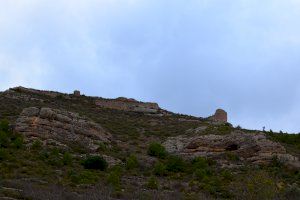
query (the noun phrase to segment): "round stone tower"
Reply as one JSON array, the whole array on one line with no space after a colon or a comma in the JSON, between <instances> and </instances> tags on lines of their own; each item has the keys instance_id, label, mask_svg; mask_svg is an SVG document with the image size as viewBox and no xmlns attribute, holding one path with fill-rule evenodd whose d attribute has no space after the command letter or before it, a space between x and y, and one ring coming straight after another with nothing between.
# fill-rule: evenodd
<instances>
[{"instance_id":1,"label":"round stone tower","mask_svg":"<svg viewBox=\"0 0 300 200\"><path fill-rule=\"evenodd\" d=\"M75 95L73 96L80 96L81 94L79 90L75 90L73 94Z\"/></svg>"},{"instance_id":2,"label":"round stone tower","mask_svg":"<svg viewBox=\"0 0 300 200\"><path fill-rule=\"evenodd\" d=\"M214 120L222 122L227 122L228 118L227 117L227 112L222 109L217 109L213 117Z\"/></svg>"}]
</instances>

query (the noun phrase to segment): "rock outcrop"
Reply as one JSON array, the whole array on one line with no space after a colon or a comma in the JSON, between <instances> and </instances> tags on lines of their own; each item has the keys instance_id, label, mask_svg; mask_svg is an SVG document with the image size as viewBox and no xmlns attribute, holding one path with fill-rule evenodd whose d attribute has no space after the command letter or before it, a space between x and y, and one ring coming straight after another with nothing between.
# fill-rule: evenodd
<instances>
[{"instance_id":1,"label":"rock outcrop","mask_svg":"<svg viewBox=\"0 0 300 200\"><path fill-rule=\"evenodd\" d=\"M10 88L9 91L14 92L18 92L30 94L44 95L49 96L49 97L54 98L60 95L62 95L62 93L50 91L39 90L27 88L20 86L18 87Z\"/></svg>"},{"instance_id":2,"label":"rock outcrop","mask_svg":"<svg viewBox=\"0 0 300 200\"><path fill-rule=\"evenodd\" d=\"M226 135L214 135L214 134L195 136L191 137L187 136L170 137L164 144L165 147L169 153L180 155L186 158L192 158L200 156L203 157L209 157L214 159L218 162L225 165L230 165L230 161L225 160L229 155L234 157L242 163L262 164L266 164L271 162L274 157L278 158L286 163L299 167L299 162L297 158L286 153L285 148L279 143L274 142L268 139L264 133L246 133L239 131L235 131L230 134Z\"/></svg>"},{"instance_id":3,"label":"rock outcrop","mask_svg":"<svg viewBox=\"0 0 300 200\"><path fill-rule=\"evenodd\" d=\"M36 139L42 140L44 144L53 144L57 146L62 146L67 148L68 145L77 143L92 151L96 150L99 146L99 142L110 143L111 135L106 131L99 125L93 122L86 118L82 117L75 113L55 109L47 108L41 108L31 107L23 110L23 111L17 120L15 126L15 131L20 133L25 136L26 140L30 142Z\"/></svg>"},{"instance_id":4,"label":"rock outcrop","mask_svg":"<svg viewBox=\"0 0 300 200\"><path fill-rule=\"evenodd\" d=\"M95 105L100 107L114 109L118 110L127 111L139 112L149 114L161 114L167 111L162 110L157 103L145 102L141 102L131 98L120 97L115 99L109 99L97 97L92 97ZM51 91L39 90L22 87L15 87L8 90L4 92L3 96L7 98L28 101L36 101L43 102L49 99L48 97L52 98L69 99L67 100L77 99L82 96L80 90L75 90L71 95L69 94L62 93Z\"/></svg>"}]
</instances>

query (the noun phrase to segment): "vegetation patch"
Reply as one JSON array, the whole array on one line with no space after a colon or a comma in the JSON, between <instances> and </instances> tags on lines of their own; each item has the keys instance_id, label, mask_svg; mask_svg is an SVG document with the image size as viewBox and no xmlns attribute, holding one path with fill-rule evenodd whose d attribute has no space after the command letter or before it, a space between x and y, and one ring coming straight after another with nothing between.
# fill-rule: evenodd
<instances>
[{"instance_id":1,"label":"vegetation patch","mask_svg":"<svg viewBox=\"0 0 300 200\"><path fill-rule=\"evenodd\" d=\"M99 156L90 156L86 158L82 163L82 165L83 165L85 169L96 169L101 170L103 171L107 169L108 165L108 164L105 159Z\"/></svg>"},{"instance_id":2,"label":"vegetation patch","mask_svg":"<svg viewBox=\"0 0 300 200\"><path fill-rule=\"evenodd\" d=\"M151 143L148 148L148 155L155 157L162 158L162 159L166 157L167 155L167 153L164 146L163 146L159 143L153 142L155 143Z\"/></svg>"}]
</instances>

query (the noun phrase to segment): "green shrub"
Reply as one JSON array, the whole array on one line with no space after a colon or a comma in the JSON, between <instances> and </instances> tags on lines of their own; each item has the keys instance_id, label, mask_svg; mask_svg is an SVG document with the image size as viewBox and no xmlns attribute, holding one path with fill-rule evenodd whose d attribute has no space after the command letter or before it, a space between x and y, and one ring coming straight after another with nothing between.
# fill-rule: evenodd
<instances>
[{"instance_id":1,"label":"green shrub","mask_svg":"<svg viewBox=\"0 0 300 200\"><path fill-rule=\"evenodd\" d=\"M219 196L224 192L226 194L222 187L222 183L220 179L218 177L214 176L210 177L206 176L206 177L202 179L202 188L206 191L215 196Z\"/></svg>"},{"instance_id":2,"label":"green shrub","mask_svg":"<svg viewBox=\"0 0 300 200\"><path fill-rule=\"evenodd\" d=\"M294 184L290 186L285 189L284 194L283 192L284 199L298 199L300 195L300 188L295 184Z\"/></svg>"},{"instance_id":3,"label":"green shrub","mask_svg":"<svg viewBox=\"0 0 300 200\"><path fill-rule=\"evenodd\" d=\"M107 178L107 183L112 186L115 190L119 191L121 188L121 170L120 168L116 168L112 170L109 174Z\"/></svg>"},{"instance_id":4,"label":"green shrub","mask_svg":"<svg viewBox=\"0 0 300 200\"><path fill-rule=\"evenodd\" d=\"M7 149L0 148L0 161L2 161L6 159L7 159L8 155L7 151L5 150Z\"/></svg>"},{"instance_id":5,"label":"green shrub","mask_svg":"<svg viewBox=\"0 0 300 200\"><path fill-rule=\"evenodd\" d=\"M46 161L48 163L51 165L55 166L59 166L59 167L63 166L63 160L61 158L59 150L60 149L54 148L49 151L51 152L48 152L48 157Z\"/></svg>"},{"instance_id":6,"label":"green shrub","mask_svg":"<svg viewBox=\"0 0 300 200\"><path fill-rule=\"evenodd\" d=\"M159 162L155 164L153 171L155 175L159 176L163 176L167 175L167 169L166 165L160 162Z\"/></svg>"},{"instance_id":7,"label":"green shrub","mask_svg":"<svg viewBox=\"0 0 300 200\"><path fill-rule=\"evenodd\" d=\"M85 169L98 169L103 171L107 169L108 165L108 164L105 159L99 156L91 156L87 158L82 162L84 163L82 163Z\"/></svg>"},{"instance_id":8,"label":"green shrub","mask_svg":"<svg viewBox=\"0 0 300 200\"><path fill-rule=\"evenodd\" d=\"M177 156L171 156L168 158L167 165L166 169L171 172L184 172L186 169L186 165L185 161L181 158Z\"/></svg>"},{"instance_id":9,"label":"green shrub","mask_svg":"<svg viewBox=\"0 0 300 200\"><path fill-rule=\"evenodd\" d=\"M120 181L121 183L120 179L120 175L116 172L112 171L114 172L112 172L108 175L107 182L116 189L119 188L120 188Z\"/></svg>"},{"instance_id":10,"label":"green shrub","mask_svg":"<svg viewBox=\"0 0 300 200\"><path fill-rule=\"evenodd\" d=\"M72 163L72 159L73 159L70 153L69 152L65 152L63 155L63 164L66 165L70 165Z\"/></svg>"},{"instance_id":11,"label":"green shrub","mask_svg":"<svg viewBox=\"0 0 300 200\"><path fill-rule=\"evenodd\" d=\"M269 132L267 133L270 138L275 141L288 144L293 145L297 148L300 149L300 136L299 132L298 134L291 134L283 133L281 130L280 133Z\"/></svg>"},{"instance_id":12,"label":"green shrub","mask_svg":"<svg viewBox=\"0 0 300 200\"><path fill-rule=\"evenodd\" d=\"M195 178L199 181L205 180L204 179L209 177L213 175L212 174L211 170L207 169L196 169L194 173Z\"/></svg>"},{"instance_id":13,"label":"green shrub","mask_svg":"<svg viewBox=\"0 0 300 200\"><path fill-rule=\"evenodd\" d=\"M9 131L9 121L5 119L4 119L0 121L0 131L7 132Z\"/></svg>"},{"instance_id":14,"label":"green shrub","mask_svg":"<svg viewBox=\"0 0 300 200\"><path fill-rule=\"evenodd\" d=\"M206 158L200 157L196 157L198 158L193 159L191 163L192 163L192 166L193 170L200 169L204 169L208 168L209 164Z\"/></svg>"},{"instance_id":15,"label":"green shrub","mask_svg":"<svg viewBox=\"0 0 300 200\"><path fill-rule=\"evenodd\" d=\"M162 159L166 157L167 155L167 153L164 147L164 146L161 145L161 144L154 142L155 143L151 143L149 146L148 151L148 155L155 157L162 158Z\"/></svg>"},{"instance_id":16,"label":"green shrub","mask_svg":"<svg viewBox=\"0 0 300 200\"><path fill-rule=\"evenodd\" d=\"M281 168L283 167L283 163L279 160L277 156L273 156L272 159L271 164L270 162L270 167Z\"/></svg>"},{"instance_id":17,"label":"green shrub","mask_svg":"<svg viewBox=\"0 0 300 200\"><path fill-rule=\"evenodd\" d=\"M233 177L232 173L228 170L225 170L221 172L221 174L222 178L226 181L233 181Z\"/></svg>"},{"instance_id":18,"label":"green shrub","mask_svg":"<svg viewBox=\"0 0 300 200\"><path fill-rule=\"evenodd\" d=\"M0 147L6 148L9 147L10 141L10 139L8 133L3 131L0 131Z\"/></svg>"},{"instance_id":19,"label":"green shrub","mask_svg":"<svg viewBox=\"0 0 300 200\"><path fill-rule=\"evenodd\" d=\"M217 133L224 135L226 134L230 134L233 128L232 128L231 124L227 123L222 125L221 125L217 127Z\"/></svg>"},{"instance_id":20,"label":"green shrub","mask_svg":"<svg viewBox=\"0 0 300 200\"><path fill-rule=\"evenodd\" d=\"M126 160L126 169L130 170L131 169L137 168L139 165L138 161L135 155L133 155L133 154L129 156Z\"/></svg>"},{"instance_id":21,"label":"green shrub","mask_svg":"<svg viewBox=\"0 0 300 200\"><path fill-rule=\"evenodd\" d=\"M231 152L226 152L226 155L225 155L228 160L231 161L239 161L240 159L238 155Z\"/></svg>"},{"instance_id":22,"label":"green shrub","mask_svg":"<svg viewBox=\"0 0 300 200\"><path fill-rule=\"evenodd\" d=\"M43 143L39 140L36 140L32 143L31 148L33 150L40 150L42 147Z\"/></svg>"},{"instance_id":23,"label":"green shrub","mask_svg":"<svg viewBox=\"0 0 300 200\"><path fill-rule=\"evenodd\" d=\"M18 149L22 148L23 146L24 140L22 136L17 136L12 142L12 147Z\"/></svg>"},{"instance_id":24,"label":"green shrub","mask_svg":"<svg viewBox=\"0 0 300 200\"><path fill-rule=\"evenodd\" d=\"M146 188L153 189L158 189L158 181L155 177L151 176L153 177L150 177L146 185L148 187Z\"/></svg>"},{"instance_id":25,"label":"green shrub","mask_svg":"<svg viewBox=\"0 0 300 200\"><path fill-rule=\"evenodd\" d=\"M109 149L108 148L106 144L102 142L101 142L97 145L99 145L98 150L98 151L105 152Z\"/></svg>"},{"instance_id":26,"label":"green shrub","mask_svg":"<svg viewBox=\"0 0 300 200\"><path fill-rule=\"evenodd\" d=\"M86 171L78 172L74 170L71 170L68 174L68 176L70 179L72 183L79 184L92 184L96 183L99 179L98 175L90 171Z\"/></svg>"}]
</instances>

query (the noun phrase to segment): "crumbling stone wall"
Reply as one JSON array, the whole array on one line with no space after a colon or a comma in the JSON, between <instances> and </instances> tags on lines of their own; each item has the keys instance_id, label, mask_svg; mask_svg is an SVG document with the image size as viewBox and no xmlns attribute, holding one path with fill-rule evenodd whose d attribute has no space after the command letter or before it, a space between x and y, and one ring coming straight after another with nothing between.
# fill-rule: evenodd
<instances>
[{"instance_id":1,"label":"crumbling stone wall","mask_svg":"<svg viewBox=\"0 0 300 200\"><path fill-rule=\"evenodd\" d=\"M227 117L227 112L221 109L217 109L214 115L213 114L213 119L217 121L226 122L227 122L228 118Z\"/></svg>"},{"instance_id":2,"label":"crumbling stone wall","mask_svg":"<svg viewBox=\"0 0 300 200\"><path fill-rule=\"evenodd\" d=\"M107 108L115 109L127 111L143 112L152 113L156 113L160 109L157 103L145 103L137 101L133 99L129 99L122 97L115 99L104 99L100 98L95 101L95 103L98 107L99 106Z\"/></svg>"}]
</instances>

